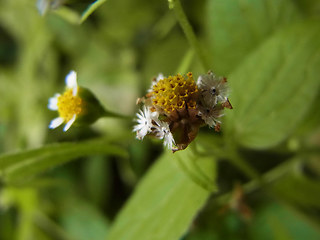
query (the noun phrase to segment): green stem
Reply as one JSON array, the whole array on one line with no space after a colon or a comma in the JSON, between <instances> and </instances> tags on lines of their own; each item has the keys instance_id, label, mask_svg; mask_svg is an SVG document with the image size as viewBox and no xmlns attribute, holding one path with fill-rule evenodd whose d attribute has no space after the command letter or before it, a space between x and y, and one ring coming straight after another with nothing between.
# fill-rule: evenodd
<instances>
[{"instance_id":1,"label":"green stem","mask_svg":"<svg viewBox=\"0 0 320 240\"><path fill-rule=\"evenodd\" d=\"M280 171L284 171L284 169L283 168L289 164L291 165L292 163L297 161L291 161L288 163L283 164L281 169L279 168L280 169L277 168L275 172L271 171L270 174L265 176L266 177L261 177L258 172L239 155L236 151L237 150L231 150L230 153L229 157L227 158L230 162L244 173L248 177L254 180L256 180L256 182L260 184L264 184L266 180L267 182L270 181L269 177L272 177L271 178L275 175ZM320 149L318 148L311 148L309 149L305 149L294 152L295 153L297 157L301 157L311 155L316 155L320 153Z\"/></svg>"},{"instance_id":2,"label":"green stem","mask_svg":"<svg viewBox=\"0 0 320 240\"><path fill-rule=\"evenodd\" d=\"M232 164L244 173L249 179L253 180L257 179L258 181L262 181L259 172L248 163L239 153L237 146L232 137L225 135L224 136L224 140L226 149L225 150L225 151L227 155L226 159Z\"/></svg>"},{"instance_id":3,"label":"green stem","mask_svg":"<svg viewBox=\"0 0 320 240\"><path fill-rule=\"evenodd\" d=\"M35 224L48 234L55 239L68 240L74 240L74 238L73 238L66 233L61 227L49 218L44 214L42 212L38 211L35 215L34 218Z\"/></svg>"},{"instance_id":4,"label":"green stem","mask_svg":"<svg viewBox=\"0 0 320 240\"><path fill-rule=\"evenodd\" d=\"M270 184L274 182L285 175L290 171L292 165L296 164L299 159L300 158L295 158L291 160L284 163L273 169L261 176L261 178L253 180L243 186L244 193L248 194L262 187L265 187ZM219 197L215 200L215 203L221 204L225 204L230 198L232 194L231 192L224 194Z\"/></svg>"},{"instance_id":5,"label":"green stem","mask_svg":"<svg viewBox=\"0 0 320 240\"><path fill-rule=\"evenodd\" d=\"M210 69L210 65L207 60L205 56L204 52L201 48L199 43L193 30L187 18L181 5L180 0L168 0L169 2L169 8L173 10L180 25L189 43L192 47L198 56L204 69L206 71Z\"/></svg>"},{"instance_id":6,"label":"green stem","mask_svg":"<svg viewBox=\"0 0 320 240\"><path fill-rule=\"evenodd\" d=\"M261 178L259 173L244 159L243 159L235 149L229 149L229 157L227 158L233 165L239 169L250 179L257 179L255 180L261 181Z\"/></svg>"},{"instance_id":7,"label":"green stem","mask_svg":"<svg viewBox=\"0 0 320 240\"><path fill-rule=\"evenodd\" d=\"M109 111L105 110L102 116L102 117L106 117L119 118L127 120L131 120L134 118L131 116L124 115Z\"/></svg>"},{"instance_id":8,"label":"green stem","mask_svg":"<svg viewBox=\"0 0 320 240\"><path fill-rule=\"evenodd\" d=\"M302 156L303 158L303 156L316 155L320 155L320 148L318 147L314 147L310 148L306 148L293 152L294 153L298 156Z\"/></svg>"}]
</instances>

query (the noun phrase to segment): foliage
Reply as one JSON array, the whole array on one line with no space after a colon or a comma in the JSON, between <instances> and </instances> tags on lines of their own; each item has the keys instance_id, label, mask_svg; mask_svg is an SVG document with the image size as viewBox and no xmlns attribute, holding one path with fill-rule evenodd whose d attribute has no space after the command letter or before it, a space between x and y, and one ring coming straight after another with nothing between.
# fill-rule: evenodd
<instances>
[{"instance_id":1,"label":"foliage","mask_svg":"<svg viewBox=\"0 0 320 240\"><path fill-rule=\"evenodd\" d=\"M186 240L245 239L319 239L320 233L319 157L320 143L319 81L320 71L320 5L317 0L216 0L194 1L179 0L162 1L130 0L65 1L63 5L55 9L49 9L43 17L38 13L35 0L0 0L0 93L3 99L0 104L0 240L105 239L182 239ZM234 109L225 111L220 134L209 128L202 128L197 137L185 150L175 153L163 150L161 142L150 137L138 142L132 132L136 98L145 94L152 78L161 73L167 76L192 71L195 77L208 71L207 64L216 74L226 76L231 90L230 99ZM78 72L78 84L93 92L104 108L129 118L103 118L89 127L73 127L65 133L61 129L49 130L47 126L55 114L47 109L48 98L64 87L64 76L72 69Z\"/></svg>"}]
</instances>

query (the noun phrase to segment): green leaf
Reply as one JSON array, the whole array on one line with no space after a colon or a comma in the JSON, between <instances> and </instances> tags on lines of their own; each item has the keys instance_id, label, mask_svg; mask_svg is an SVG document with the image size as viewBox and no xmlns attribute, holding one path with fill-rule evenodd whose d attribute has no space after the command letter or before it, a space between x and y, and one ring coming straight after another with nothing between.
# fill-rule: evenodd
<instances>
[{"instance_id":1,"label":"green leaf","mask_svg":"<svg viewBox=\"0 0 320 240\"><path fill-rule=\"evenodd\" d=\"M110 184L111 174L112 174L111 161L104 156L91 156L84 164L83 172L84 184L88 193L89 198L90 202L94 203L98 206L105 206L111 197L111 192L112 184Z\"/></svg>"},{"instance_id":2,"label":"green leaf","mask_svg":"<svg viewBox=\"0 0 320 240\"><path fill-rule=\"evenodd\" d=\"M293 240L293 239L289 233L285 226L283 226L281 221L276 217L274 216L270 216L268 220L268 223L271 227L273 231L274 238L272 239L277 240Z\"/></svg>"},{"instance_id":3,"label":"green leaf","mask_svg":"<svg viewBox=\"0 0 320 240\"><path fill-rule=\"evenodd\" d=\"M49 145L36 149L22 151L17 153L2 155L0 158L0 172L2 175L3 180L9 183L12 182L16 183L24 181L34 175L72 160L83 156L101 154L115 155L123 157L128 157L127 152L121 147L115 145L104 139L96 139L98 140L93 140L76 143L62 143Z\"/></svg>"},{"instance_id":4,"label":"green leaf","mask_svg":"<svg viewBox=\"0 0 320 240\"><path fill-rule=\"evenodd\" d=\"M316 130L320 128L320 113L319 109L320 103L320 93L318 90L318 93L315 99L312 103L311 107L308 112L302 124L300 125L295 134L295 136L300 137L307 136L310 134L316 134L314 133L318 131Z\"/></svg>"},{"instance_id":5,"label":"green leaf","mask_svg":"<svg viewBox=\"0 0 320 240\"><path fill-rule=\"evenodd\" d=\"M108 234L109 224L107 220L103 215L101 211L88 203L78 198L70 199L64 204L60 218L61 224L67 233L75 239L80 240L85 240L89 239L102 240Z\"/></svg>"},{"instance_id":6,"label":"green leaf","mask_svg":"<svg viewBox=\"0 0 320 240\"><path fill-rule=\"evenodd\" d=\"M142 240L149 240L152 235L152 240L176 240L189 230L188 229L194 218L203 206L210 195L210 192L205 190L189 178L179 166L177 160L192 160L197 161L203 172L208 175L213 179L215 174L215 164L214 159L196 159L189 149L173 154L168 152L161 157L153 166L137 187L134 193L116 219L108 235L108 239L117 240L137 239Z\"/></svg>"},{"instance_id":7,"label":"green leaf","mask_svg":"<svg viewBox=\"0 0 320 240\"><path fill-rule=\"evenodd\" d=\"M207 28L210 42L211 54L213 61L214 71L224 75L231 72L235 67L243 61L244 57L258 46L270 35L280 28L293 22L300 18L300 14L292 0L287 0L209 0L207 9L208 23Z\"/></svg>"},{"instance_id":8,"label":"green leaf","mask_svg":"<svg viewBox=\"0 0 320 240\"><path fill-rule=\"evenodd\" d=\"M319 233L319 229L318 229L299 214L297 212L293 211L285 205L277 203L270 203L260 208L255 211L255 217L250 227L251 237L250 239L268 240L271 239L290 239L294 240L307 239L318 239Z\"/></svg>"},{"instance_id":9,"label":"green leaf","mask_svg":"<svg viewBox=\"0 0 320 240\"><path fill-rule=\"evenodd\" d=\"M90 4L88 8L84 11L81 18L80 23L83 23L94 11L104 3L108 0L96 0L94 3Z\"/></svg>"},{"instance_id":10,"label":"green leaf","mask_svg":"<svg viewBox=\"0 0 320 240\"><path fill-rule=\"evenodd\" d=\"M307 21L291 27L275 35L267 41L238 67L236 71L231 74L230 79L230 85L232 90L231 103L235 106L233 110L227 113L227 123L226 125L229 135L234 137L237 142L247 147L256 148L266 148L274 146L282 141L291 134L308 111L318 92L320 82L318 77L320 73L320 26L318 21Z\"/></svg>"}]
</instances>

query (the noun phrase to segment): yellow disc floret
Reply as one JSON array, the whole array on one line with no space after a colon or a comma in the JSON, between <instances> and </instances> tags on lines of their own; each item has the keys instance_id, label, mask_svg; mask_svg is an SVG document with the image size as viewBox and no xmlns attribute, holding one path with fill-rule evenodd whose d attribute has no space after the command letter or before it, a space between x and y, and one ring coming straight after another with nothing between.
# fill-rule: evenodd
<instances>
[{"instance_id":1,"label":"yellow disc floret","mask_svg":"<svg viewBox=\"0 0 320 240\"><path fill-rule=\"evenodd\" d=\"M163 110L167 113L171 113L172 112L183 108L194 109L196 108L196 101L198 90L197 86L194 80L191 72L189 72L186 77L179 74L175 76L170 76L166 78L160 80L153 86L153 90L152 94L153 98L153 105Z\"/></svg>"},{"instance_id":2,"label":"yellow disc floret","mask_svg":"<svg viewBox=\"0 0 320 240\"><path fill-rule=\"evenodd\" d=\"M83 107L84 101L78 96L74 96L73 93L72 89L69 89L62 95L58 97L58 101L57 106L58 104L58 110L60 117L62 117L67 123L74 115L74 114L78 115L83 111Z\"/></svg>"}]
</instances>

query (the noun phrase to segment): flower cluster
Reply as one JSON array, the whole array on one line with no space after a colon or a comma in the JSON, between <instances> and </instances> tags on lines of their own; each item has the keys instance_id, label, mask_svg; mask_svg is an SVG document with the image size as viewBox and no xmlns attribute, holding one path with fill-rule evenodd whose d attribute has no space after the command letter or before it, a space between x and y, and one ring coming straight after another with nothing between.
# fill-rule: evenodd
<instances>
[{"instance_id":1,"label":"flower cluster","mask_svg":"<svg viewBox=\"0 0 320 240\"><path fill-rule=\"evenodd\" d=\"M154 136L159 139L164 139L164 145L173 151L181 150L186 148L196 136L200 127L206 125L213 127L216 131L220 131L220 122L219 118L223 115L223 109L227 108L231 109L232 107L228 99L228 87L226 78L216 76L211 71L206 74L199 76L196 83L190 71L186 76L180 75L165 77L161 75L154 79L150 88L146 96L138 99L138 103L143 103L143 108L137 114L137 125L135 125L133 130L136 134L137 138L141 140L148 134Z\"/></svg>"}]
</instances>

